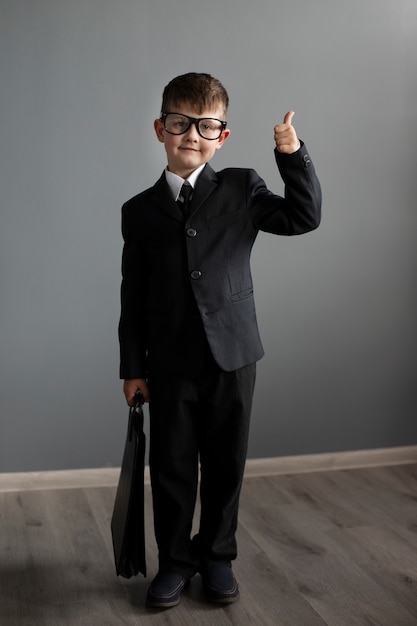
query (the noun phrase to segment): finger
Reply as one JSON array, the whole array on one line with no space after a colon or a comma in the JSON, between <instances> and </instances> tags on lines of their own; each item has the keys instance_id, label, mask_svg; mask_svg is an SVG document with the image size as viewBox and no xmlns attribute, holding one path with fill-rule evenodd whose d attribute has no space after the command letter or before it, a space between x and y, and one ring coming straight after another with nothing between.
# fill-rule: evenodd
<instances>
[{"instance_id":1,"label":"finger","mask_svg":"<svg viewBox=\"0 0 417 626\"><path fill-rule=\"evenodd\" d=\"M149 386L148 385L146 381L141 381L141 383L142 384L138 385L138 389L142 394L144 402L149 402L150 398Z\"/></svg>"},{"instance_id":2,"label":"finger","mask_svg":"<svg viewBox=\"0 0 417 626\"><path fill-rule=\"evenodd\" d=\"M135 394L127 396L126 395L126 399L128 406L133 407L135 404Z\"/></svg>"},{"instance_id":3,"label":"finger","mask_svg":"<svg viewBox=\"0 0 417 626\"><path fill-rule=\"evenodd\" d=\"M295 112L293 111L288 111L284 117L283 123L285 124L292 125L292 120L295 114Z\"/></svg>"},{"instance_id":4,"label":"finger","mask_svg":"<svg viewBox=\"0 0 417 626\"><path fill-rule=\"evenodd\" d=\"M130 380L126 380L123 386L123 390L128 406L133 406L134 404L134 398L136 391L138 388L136 381Z\"/></svg>"}]
</instances>

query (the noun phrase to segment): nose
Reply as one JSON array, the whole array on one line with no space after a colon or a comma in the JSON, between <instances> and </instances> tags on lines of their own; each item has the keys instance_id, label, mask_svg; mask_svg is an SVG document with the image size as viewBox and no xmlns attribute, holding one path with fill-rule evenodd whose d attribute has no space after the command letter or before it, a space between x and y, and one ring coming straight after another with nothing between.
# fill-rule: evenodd
<instances>
[{"instance_id":1,"label":"nose","mask_svg":"<svg viewBox=\"0 0 417 626\"><path fill-rule=\"evenodd\" d=\"M199 136L196 125L195 123L192 123L186 133L186 139L189 140L195 141L197 139L198 141Z\"/></svg>"}]
</instances>

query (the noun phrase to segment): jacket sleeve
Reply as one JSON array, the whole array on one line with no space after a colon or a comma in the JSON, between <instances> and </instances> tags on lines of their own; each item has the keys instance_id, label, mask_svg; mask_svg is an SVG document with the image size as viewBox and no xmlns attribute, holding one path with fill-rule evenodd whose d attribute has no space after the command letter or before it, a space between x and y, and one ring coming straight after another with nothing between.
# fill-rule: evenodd
<instances>
[{"instance_id":1,"label":"jacket sleeve","mask_svg":"<svg viewBox=\"0 0 417 626\"><path fill-rule=\"evenodd\" d=\"M121 312L118 330L120 347L120 379L147 378L147 346L145 310L144 304L147 280L145 262L138 237L129 215L129 210L135 208L126 203L122 208L122 233L124 241L122 260Z\"/></svg>"},{"instance_id":2,"label":"jacket sleeve","mask_svg":"<svg viewBox=\"0 0 417 626\"><path fill-rule=\"evenodd\" d=\"M301 141L301 146L298 151L290 155L279 153L275 148L275 157L277 165L285 186L285 197L279 196L268 190L264 182L253 170L249 170L248 183L249 210L255 229L282 235L293 235L302 234L313 230L319 226L321 218L321 207L322 197L320 184L313 164L305 145Z\"/></svg>"}]
</instances>

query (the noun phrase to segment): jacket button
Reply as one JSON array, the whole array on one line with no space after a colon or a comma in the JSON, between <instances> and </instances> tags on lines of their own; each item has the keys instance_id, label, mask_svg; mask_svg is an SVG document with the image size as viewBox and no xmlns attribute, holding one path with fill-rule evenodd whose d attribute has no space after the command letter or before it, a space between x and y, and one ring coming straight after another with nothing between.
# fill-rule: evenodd
<instances>
[{"instance_id":1,"label":"jacket button","mask_svg":"<svg viewBox=\"0 0 417 626\"><path fill-rule=\"evenodd\" d=\"M195 237L197 235L197 231L196 230L192 228L188 228L186 231L187 236L191 238Z\"/></svg>"},{"instance_id":2,"label":"jacket button","mask_svg":"<svg viewBox=\"0 0 417 626\"><path fill-rule=\"evenodd\" d=\"M202 276L202 272L198 270L193 270L190 275L193 280L197 280Z\"/></svg>"},{"instance_id":3,"label":"jacket button","mask_svg":"<svg viewBox=\"0 0 417 626\"><path fill-rule=\"evenodd\" d=\"M310 158L308 154L307 154L303 156L304 166L306 168L308 168L310 166L311 162Z\"/></svg>"}]
</instances>

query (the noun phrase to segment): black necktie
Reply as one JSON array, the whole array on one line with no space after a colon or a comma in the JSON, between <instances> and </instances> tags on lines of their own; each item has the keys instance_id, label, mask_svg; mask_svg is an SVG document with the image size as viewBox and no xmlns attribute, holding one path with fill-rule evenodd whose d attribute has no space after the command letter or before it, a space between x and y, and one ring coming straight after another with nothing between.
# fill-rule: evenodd
<instances>
[{"instance_id":1,"label":"black necktie","mask_svg":"<svg viewBox=\"0 0 417 626\"><path fill-rule=\"evenodd\" d=\"M178 200L178 204L180 207L184 215L185 218L186 216L187 218L190 201L190 197L192 193L193 189L191 185L188 183L184 183L181 188L180 195L183 199L183 201Z\"/></svg>"}]
</instances>

